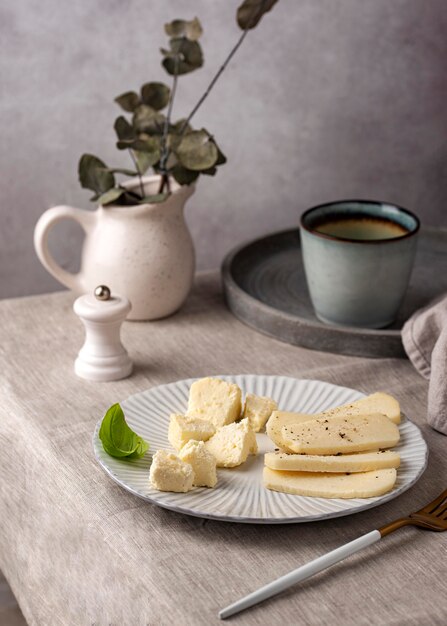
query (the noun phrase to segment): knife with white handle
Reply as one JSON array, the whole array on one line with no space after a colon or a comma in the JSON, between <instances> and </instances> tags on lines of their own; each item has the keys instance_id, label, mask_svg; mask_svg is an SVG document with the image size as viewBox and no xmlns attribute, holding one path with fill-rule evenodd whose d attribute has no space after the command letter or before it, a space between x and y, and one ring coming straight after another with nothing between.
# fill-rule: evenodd
<instances>
[{"instance_id":1,"label":"knife with white handle","mask_svg":"<svg viewBox=\"0 0 447 626\"><path fill-rule=\"evenodd\" d=\"M294 584L302 581L318 573L379 540L382 536L380 530L374 530L310 562L296 569L268 584L221 610L219 613L219 619L225 619L273 596L285 590Z\"/></svg>"}]
</instances>

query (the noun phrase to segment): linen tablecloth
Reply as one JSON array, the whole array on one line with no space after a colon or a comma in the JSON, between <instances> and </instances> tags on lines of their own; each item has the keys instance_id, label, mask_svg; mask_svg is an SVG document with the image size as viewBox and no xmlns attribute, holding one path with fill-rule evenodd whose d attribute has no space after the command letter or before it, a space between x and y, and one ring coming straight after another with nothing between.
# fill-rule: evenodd
<instances>
[{"instance_id":1,"label":"linen tablecloth","mask_svg":"<svg viewBox=\"0 0 447 626\"><path fill-rule=\"evenodd\" d=\"M224 306L218 273L199 274L193 293L179 314L153 323L125 323L122 338L136 364L133 377L116 383L90 383L74 377L73 361L83 341L83 329L72 311L73 296L67 292L0 302L0 362L1 382L0 433L0 564L30 625L48 626L105 625L210 625L219 623L217 611L232 601L313 558L425 504L446 488L446 438L425 423L427 384L405 359L372 360L311 351L288 345L258 333L237 321ZM430 449L428 469L415 486L395 500L365 512L328 521L291 525L258 526L202 520L161 509L125 492L106 475L93 458L91 437L96 423L110 404L151 386L190 377L228 373L278 374L322 380L370 392L382 389L396 396L407 414L421 427ZM296 625L445 624L447 619L447 536L408 527L289 591L229 620L236 625L269 625L277 623Z\"/></svg>"}]
</instances>

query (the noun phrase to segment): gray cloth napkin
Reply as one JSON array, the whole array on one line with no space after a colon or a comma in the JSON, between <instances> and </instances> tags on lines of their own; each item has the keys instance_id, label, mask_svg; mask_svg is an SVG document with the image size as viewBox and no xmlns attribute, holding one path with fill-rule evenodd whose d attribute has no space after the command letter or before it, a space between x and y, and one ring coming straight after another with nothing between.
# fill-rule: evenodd
<instances>
[{"instance_id":1,"label":"gray cloth napkin","mask_svg":"<svg viewBox=\"0 0 447 626\"><path fill-rule=\"evenodd\" d=\"M436 430L447 435L447 296L443 296L413 314L405 324L402 330L402 339L404 347L409 358L415 367L422 376L429 380L428 405L427 421Z\"/></svg>"}]
</instances>

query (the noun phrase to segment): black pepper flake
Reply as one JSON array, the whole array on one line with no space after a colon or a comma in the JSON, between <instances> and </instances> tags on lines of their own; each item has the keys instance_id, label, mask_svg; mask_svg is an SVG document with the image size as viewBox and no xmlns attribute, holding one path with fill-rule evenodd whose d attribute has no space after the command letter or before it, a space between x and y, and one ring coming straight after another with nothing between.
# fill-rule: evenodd
<instances>
[{"instance_id":1,"label":"black pepper flake","mask_svg":"<svg viewBox=\"0 0 447 626\"><path fill-rule=\"evenodd\" d=\"M344 473L349 476L351 473L349 472Z\"/></svg>"},{"instance_id":2,"label":"black pepper flake","mask_svg":"<svg viewBox=\"0 0 447 626\"><path fill-rule=\"evenodd\" d=\"M346 434L347 433L339 432L339 435L342 439L345 438Z\"/></svg>"},{"instance_id":3,"label":"black pepper flake","mask_svg":"<svg viewBox=\"0 0 447 626\"><path fill-rule=\"evenodd\" d=\"M326 425L325 430L328 430L328 427Z\"/></svg>"}]
</instances>

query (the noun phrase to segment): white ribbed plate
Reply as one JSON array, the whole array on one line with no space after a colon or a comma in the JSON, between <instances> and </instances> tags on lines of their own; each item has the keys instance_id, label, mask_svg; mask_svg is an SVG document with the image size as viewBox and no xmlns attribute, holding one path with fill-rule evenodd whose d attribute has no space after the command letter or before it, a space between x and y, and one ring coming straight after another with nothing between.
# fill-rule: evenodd
<instances>
[{"instance_id":1,"label":"white ribbed plate","mask_svg":"<svg viewBox=\"0 0 447 626\"><path fill-rule=\"evenodd\" d=\"M426 466L428 453L426 444L418 427L405 417L400 425L401 441L395 449L402 455L396 485L392 491L383 496L366 499L331 499L296 496L267 490L262 486L263 455L275 447L265 434L257 434L259 454L237 468L218 470L218 483L215 489L197 488L185 494L158 491L151 488L149 481L150 454L139 460L125 461L110 457L104 450L98 437L99 421L93 439L94 453L100 464L115 481L131 493L165 508L191 515L218 520L251 523L295 523L326 519L350 514L376 506L394 498L410 488L421 476ZM281 410L314 413L364 397L361 392L316 380L300 380L284 376L238 375L218 377L239 384L244 394L249 392L274 398ZM156 387L132 396L121 402L129 426L150 443L150 453L162 448L171 448L167 438L169 415L174 412L185 413L190 385L196 379L189 379Z\"/></svg>"}]
</instances>

